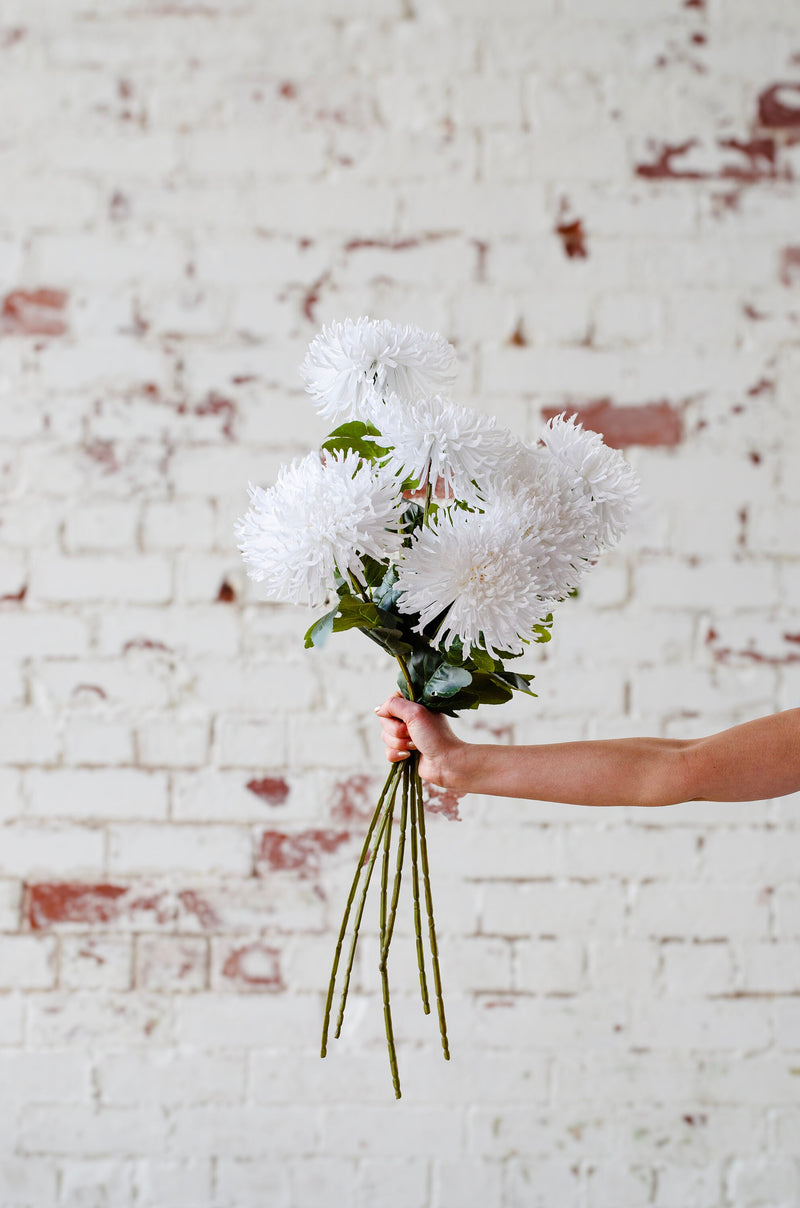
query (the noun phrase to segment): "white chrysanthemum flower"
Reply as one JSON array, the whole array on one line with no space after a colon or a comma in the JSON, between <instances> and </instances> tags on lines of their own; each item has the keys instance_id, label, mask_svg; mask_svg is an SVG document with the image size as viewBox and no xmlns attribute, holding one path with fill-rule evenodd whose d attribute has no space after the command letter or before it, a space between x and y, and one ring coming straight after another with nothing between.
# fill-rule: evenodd
<instances>
[{"instance_id":1,"label":"white chrysanthemum flower","mask_svg":"<svg viewBox=\"0 0 800 1208\"><path fill-rule=\"evenodd\" d=\"M351 575L364 585L363 555L368 555L379 560L396 555L400 543L399 518L403 504L391 475L381 470L377 473L354 452L326 454L324 461L316 451L282 468L275 485L266 490L256 486L250 486L251 509L236 523L236 534L250 577L265 584L269 598L296 604L307 603L316 608L334 588L336 571L343 577Z\"/></svg>"},{"instance_id":2,"label":"white chrysanthemum flower","mask_svg":"<svg viewBox=\"0 0 800 1208\"><path fill-rule=\"evenodd\" d=\"M541 529L535 525L535 504L521 505L517 495L494 498L480 513L454 509L440 512L433 524L420 530L399 565L398 607L402 613L419 613L417 632L446 610L446 615L437 635L447 649L457 637L466 648L482 645L494 657L503 651L521 654L534 626L551 611L554 602L547 592L547 552L540 542ZM544 573L539 577L540 563Z\"/></svg>"},{"instance_id":3,"label":"white chrysanthemum flower","mask_svg":"<svg viewBox=\"0 0 800 1208\"><path fill-rule=\"evenodd\" d=\"M509 459L499 489L494 479L495 494L514 496L521 513L528 517L531 535L536 535L538 546L537 576L546 594L555 599L562 599L574 589L597 553L597 511L581 484L576 485L574 477L545 449L536 449L520 444Z\"/></svg>"},{"instance_id":4,"label":"white chrysanthemum flower","mask_svg":"<svg viewBox=\"0 0 800 1208\"><path fill-rule=\"evenodd\" d=\"M421 485L425 483L440 484L445 497L454 497L472 504L482 497L482 486L496 476L515 448L515 438L506 430L497 428L495 419L438 395L405 403L395 395L390 395L373 419L380 432L375 441L389 450L384 464L401 479L413 478Z\"/></svg>"},{"instance_id":5,"label":"white chrysanthemum flower","mask_svg":"<svg viewBox=\"0 0 800 1208\"><path fill-rule=\"evenodd\" d=\"M440 392L450 386L455 378L455 349L437 333L428 333L413 325L395 325L386 320L373 320L362 316L355 321L333 322L315 337L300 368L300 374L322 417L343 423L354 419L371 420L375 406L391 392L408 401Z\"/></svg>"},{"instance_id":6,"label":"white chrysanthemum flower","mask_svg":"<svg viewBox=\"0 0 800 1208\"><path fill-rule=\"evenodd\" d=\"M638 476L619 451L606 446L598 433L584 430L574 415L567 418L563 413L549 421L541 435L541 439L550 454L574 481L575 485L592 501L597 517L595 536L597 553L616 544L626 529L639 485Z\"/></svg>"}]
</instances>

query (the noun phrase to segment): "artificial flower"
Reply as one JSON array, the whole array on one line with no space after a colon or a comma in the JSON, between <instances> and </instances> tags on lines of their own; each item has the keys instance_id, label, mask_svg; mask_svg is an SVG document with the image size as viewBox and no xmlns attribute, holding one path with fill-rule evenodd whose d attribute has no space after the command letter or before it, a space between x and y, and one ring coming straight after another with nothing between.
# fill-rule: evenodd
<instances>
[{"instance_id":1,"label":"artificial flower","mask_svg":"<svg viewBox=\"0 0 800 1208\"><path fill-rule=\"evenodd\" d=\"M542 431L541 439L547 451L573 480L575 488L591 499L596 513L596 526L594 535L597 554L617 543L627 527L635 496L639 486L638 476L619 451L606 446L598 433L584 430L574 415L567 418L563 412L549 421Z\"/></svg>"},{"instance_id":2,"label":"artificial flower","mask_svg":"<svg viewBox=\"0 0 800 1208\"><path fill-rule=\"evenodd\" d=\"M548 594L550 549L540 540L547 521L538 519L536 501L523 502L516 494L494 497L481 511L472 512L461 509L443 509L430 524L419 531L398 568L399 612L418 614L417 633L441 614L445 614L435 639L449 649L457 637L465 649L482 646L494 657L503 652L520 654L535 625L550 612L554 601Z\"/></svg>"},{"instance_id":3,"label":"artificial flower","mask_svg":"<svg viewBox=\"0 0 800 1208\"><path fill-rule=\"evenodd\" d=\"M397 498L396 485L388 472L376 472L354 452L327 454L324 459L316 451L282 468L275 485L267 490L250 485L251 509L237 522L236 533L250 578L264 583L270 599L297 604L307 602L312 608L322 603L334 588L337 573L343 578L353 575L359 584L365 584L363 555L382 560L396 554L400 541L398 526L402 501Z\"/></svg>"},{"instance_id":4,"label":"artificial flower","mask_svg":"<svg viewBox=\"0 0 800 1208\"><path fill-rule=\"evenodd\" d=\"M384 463L402 480L413 479L419 484L439 484L438 496L446 498L454 496L469 504L481 499L481 485L496 477L518 443L509 431L497 427L495 419L438 395L405 403L395 395L390 395L373 419L381 434L374 440L389 451Z\"/></svg>"},{"instance_id":5,"label":"artificial flower","mask_svg":"<svg viewBox=\"0 0 800 1208\"><path fill-rule=\"evenodd\" d=\"M300 369L307 390L315 400L319 412L324 418L343 423L355 420L371 420L375 409L387 395L393 393L407 401L437 393L451 385L455 378L455 349L437 333L428 333L413 325L395 325L388 321L361 317L355 321L333 322L319 333L311 343Z\"/></svg>"}]
</instances>

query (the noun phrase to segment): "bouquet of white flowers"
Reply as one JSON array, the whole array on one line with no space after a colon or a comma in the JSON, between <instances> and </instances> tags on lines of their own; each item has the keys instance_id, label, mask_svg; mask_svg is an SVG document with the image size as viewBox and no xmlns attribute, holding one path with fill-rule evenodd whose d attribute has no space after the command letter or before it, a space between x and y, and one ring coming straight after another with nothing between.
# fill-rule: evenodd
<instances>
[{"instance_id":1,"label":"bouquet of white flowers","mask_svg":"<svg viewBox=\"0 0 800 1208\"><path fill-rule=\"evenodd\" d=\"M531 643L550 641L553 606L575 592L584 574L624 531L637 487L636 475L618 452L564 414L548 422L535 445L526 445L487 416L456 403L445 394L455 378L455 350L441 336L362 317L328 326L312 342L300 371L321 415L339 424L318 451L283 467L271 489L250 486L250 508L236 526L240 549L252 578L264 584L271 600L333 606L306 633L305 646L321 646L331 632L358 628L398 661L400 692L430 709L448 714L509 700L515 691L531 694L530 676L505 667ZM449 1055L433 909L418 754L391 766L364 839L337 940L325 1007L321 1053L325 1056L339 964L351 914L355 910L335 1032L339 1037L367 891L381 851L379 964L388 1050L395 1094L400 1095L388 981L388 957L395 921L408 834L416 944L423 1010L430 1013L421 916L424 897L433 981L444 1057ZM398 796L400 801L394 874L390 866Z\"/></svg>"}]
</instances>

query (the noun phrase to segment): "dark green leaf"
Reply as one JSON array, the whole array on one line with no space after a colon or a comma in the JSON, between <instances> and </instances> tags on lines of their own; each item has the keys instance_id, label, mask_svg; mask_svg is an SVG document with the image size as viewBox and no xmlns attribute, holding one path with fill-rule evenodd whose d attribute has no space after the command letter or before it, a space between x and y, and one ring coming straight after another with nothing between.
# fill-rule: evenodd
<instances>
[{"instance_id":1,"label":"dark green leaf","mask_svg":"<svg viewBox=\"0 0 800 1208\"><path fill-rule=\"evenodd\" d=\"M538 695L530 690L530 682L535 677L531 674L520 674L503 670L494 673L493 678L517 691L533 696Z\"/></svg>"},{"instance_id":2,"label":"dark green leaf","mask_svg":"<svg viewBox=\"0 0 800 1208\"><path fill-rule=\"evenodd\" d=\"M424 704L427 699L446 699L454 696L461 690L468 687L472 682L472 675L466 669L453 666L446 663L441 663L426 681L423 689L422 700Z\"/></svg>"}]
</instances>

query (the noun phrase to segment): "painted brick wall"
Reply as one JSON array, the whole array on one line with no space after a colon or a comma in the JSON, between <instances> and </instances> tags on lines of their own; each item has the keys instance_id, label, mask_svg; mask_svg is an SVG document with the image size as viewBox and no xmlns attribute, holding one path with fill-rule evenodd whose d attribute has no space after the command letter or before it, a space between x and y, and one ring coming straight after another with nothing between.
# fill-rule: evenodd
<instances>
[{"instance_id":1,"label":"painted brick wall","mask_svg":"<svg viewBox=\"0 0 800 1208\"><path fill-rule=\"evenodd\" d=\"M458 822L432 814L429 828L454 1061L441 1062L434 1025L420 1015L407 917L398 925L392 978L404 1100L392 1101L373 960L359 963L347 1034L324 1063L316 1053L328 961L381 751L371 710L391 689L394 673L353 634L312 655L301 650L307 616L263 603L244 579L231 534L249 480L270 481L280 463L317 442L324 431L299 388L296 365L322 321L365 313L421 323L453 339L461 359L461 397L532 437L545 413L576 407L641 469L645 502L634 533L558 617L553 644L532 662L541 696L463 722L461 732L525 742L599 735L700 733L800 702L800 10L794 0L439 0L175 0L4 0L0 14L0 994L0 1205L8 1208L748 1208L800 1205L800 801L690 805L649 813L464 798Z\"/></svg>"}]
</instances>

